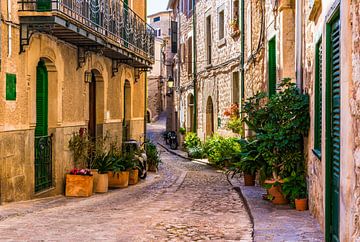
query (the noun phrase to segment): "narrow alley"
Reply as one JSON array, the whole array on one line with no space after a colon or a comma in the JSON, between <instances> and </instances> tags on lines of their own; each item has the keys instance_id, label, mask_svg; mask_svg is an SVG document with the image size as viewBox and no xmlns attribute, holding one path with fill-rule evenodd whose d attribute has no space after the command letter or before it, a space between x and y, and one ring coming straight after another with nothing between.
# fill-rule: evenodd
<instances>
[{"instance_id":1,"label":"narrow alley","mask_svg":"<svg viewBox=\"0 0 360 242\"><path fill-rule=\"evenodd\" d=\"M86 199L77 199L66 198L62 196L5 205L0 207L0 240L14 240L88 241L98 240L105 241L172 241L229 240L252 241L252 228L249 217L238 194L227 182L224 174L205 165L194 163L171 154L162 149L161 154L162 163L157 174L150 173L147 179L139 184L124 190L112 190L108 193L102 195L98 194ZM164 127L163 119L158 123L148 125L149 138L158 139Z\"/></svg>"}]
</instances>

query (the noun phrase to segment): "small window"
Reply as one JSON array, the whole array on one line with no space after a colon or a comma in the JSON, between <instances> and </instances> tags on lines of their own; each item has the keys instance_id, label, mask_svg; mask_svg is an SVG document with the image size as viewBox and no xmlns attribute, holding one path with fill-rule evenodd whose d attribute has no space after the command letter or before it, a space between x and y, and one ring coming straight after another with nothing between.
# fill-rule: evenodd
<instances>
[{"instance_id":1,"label":"small window","mask_svg":"<svg viewBox=\"0 0 360 242\"><path fill-rule=\"evenodd\" d=\"M160 20L160 16L156 17L153 19L153 22L159 22Z\"/></svg>"},{"instance_id":2,"label":"small window","mask_svg":"<svg viewBox=\"0 0 360 242\"><path fill-rule=\"evenodd\" d=\"M6 73L6 100L7 100L11 101L16 100L16 76L17 75L13 74Z\"/></svg>"},{"instance_id":3,"label":"small window","mask_svg":"<svg viewBox=\"0 0 360 242\"><path fill-rule=\"evenodd\" d=\"M222 40L224 38L225 34L225 30L224 21L225 21L224 14L224 10L221 10L219 13L219 40Z\"/></svg>"},{"instance_id":4,"label":"small window","mask_svg":"<svg viewBox=\"0 0 360 242\"><path fill-rule=\"evenodd\" d=\"M187 47L188 56L187 60L188 66L188 75L191 75L192 73L192 50L193 52L192 47L192 38L191 36L188 40Z\"/></svg>"},{"instance_id":5,"label":"small window","mask_svg":"<svg viewBox=\"0 0 360 242\"><path fill-rule=\"evenodd\" d=\"M207 16L206 19L206 49L207 59L207 63L209 66L212 62L212 41L211 30L212 32L211 23L211 16Z\"/></svg>"},{"instance_id":6,"label":"small window","mask_svg":"<svg viewBox=\"0 0 360 242\"><path fill-rule=\"evenodd\" d=\"M188 14L192 14L191 13L193 9L193 0L188 0Z\"/></svg>"},{"instance_id":7,"label":"small window","mask_svg":"<svg viewBox=\"0 0 360 242\"><path fill-rule=\"evenodd\" d=\"M232 79L232 103L239 103L240 96L239 95L239 72L233 72Z\"/></svg>"},{"instance_id":8,"label":"small window","mask_svg":"<svg viewBox=\"0 0 360 242\"><path fill-rule=\"evenodd\" d=\"M160 37L161 35L161 29L157 29L156 32L157 37Z\"/></svg>"}]
</instances>

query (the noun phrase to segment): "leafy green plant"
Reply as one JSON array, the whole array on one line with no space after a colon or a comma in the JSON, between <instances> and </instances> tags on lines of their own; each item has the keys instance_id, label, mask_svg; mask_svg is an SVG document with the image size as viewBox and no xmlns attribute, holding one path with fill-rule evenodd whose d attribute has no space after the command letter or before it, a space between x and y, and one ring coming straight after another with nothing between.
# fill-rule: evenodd
<instances>
[{"instance_id":1,"label":"leafy green plant","mask_svg":"<svg viewBox=\"0 0 360 242\"><path fill-rule=\"evenodd\" d=\"M87 133L86 129L81 128L78 132L74 132L71 137L69 141L68 146L73 155L74 165L75 168L83 167L87 166L89 169L91 165L89 161L89 150L91 146L91 142Z\"/></svg>"},{"instance_id":2,"label":"leafy green plant","mask_svg":"<svg viewBox=\"0 0 360 242\"><path fill-rule=\"evenodd\" d=\"M254 137L257 141L257 149L267 163L265 167L268 169L270 168L274 179L279 179L290 176L293 171L299 171L304 163L303 148L303 137L307 134L309 126L309 103L308 96L301 93L294 83L291 82L290 79L284 79L279 86L279 92L274 94L269 100L263 92L256 95L245 102L244 107L245 116L244 121L255 133Z\"/></svg>"},{"instance_id":3,"label":"leafy green plant","mask_svg":"<svg viewBox=\"0 0 360 242\"><path fill-rule=\"evenodd\" d=\"M190 132L188 132L188 134L187 132L184 140L184 144L186 148L187 149L195 147L197 147L201 146L201 141L199 137L198 137L196 133Z\"/></svg>"},{"instance_id":4,"label":"leafy green plant","mask_svg":"<svg viewBox=\"0 0 360 242\"><path fill-rule=\"evenodd\" d=\"M179 130L180 134L184 135L185 133L186 135L186 129L184 127L180 127Z\"/></svg>"},{"instance_id":5,"label":"leafy green plant","mask_svg":"<svg viewBox=\"0 0 360 242\"><path fill-rule=\"evenodd\" d=\"M226 165L225 162L227 161L228 163L232 161L234 156L235 156L240 152L241 148L237 138L225 138L215 134L207 140L204 146L205 152L208 158L209 162L210 162L215 165L220 166L222 167Z\"/></svg>"},{"instance_id":6,"label":"leafy green plant","mask_svg":"<svg viewBox=\"0 0 360 242\"><path fill-rule=\"evenodd\" d=\"M147 158L147 162L149 166L153 166L157 168L158 166L161 162L159 151L157 149L156 145L150 141L147 141L145 145L145 149Z\"/></svg>"},{"instance_id":7,"label":"leafy green plant","mask_svg":"<svg viewBox=\"0 0 360 242\"><path fill-rule=\"evenodd\" d=\"M229 117L229 119L227 123L227 128L228 128L234 132L234 133L241 134L242 132L243 123L240 117L239 106L236 102L229 107L225 109L224 115L228 117Z\"/></svg>"},{"instance_id":8,"label":"leafy green plant","mask_svg":"<svg viewBox=\"0 0 360 242\"><path fill-rule=\"evenodd\" d=\"M287 196L289 200L293 202L296 199L300 199L307 198L307 187L305 175L306 174L302 173L298 174L297 172L293 171L291 175L291 176L284 178L284 183L282 187L282 190L285 196Z\"/></svg>"},{"instance_id":9,"label":"leafy green plant","mask_svg":"<svg viewBox=\"0 0 360 242\"><path fill-rule=\"evenodd\" d=\"M188 149L188 155L190 158L201 159L205 157L205 155L204 150L202 146L195 146L197 147L192 147Z\"/></svg>"}]
</instances>

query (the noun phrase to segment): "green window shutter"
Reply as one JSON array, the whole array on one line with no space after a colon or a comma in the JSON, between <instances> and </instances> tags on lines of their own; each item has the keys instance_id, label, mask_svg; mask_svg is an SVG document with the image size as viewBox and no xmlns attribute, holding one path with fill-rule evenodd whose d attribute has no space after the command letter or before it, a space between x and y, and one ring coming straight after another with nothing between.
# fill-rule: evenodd
<instances>
[{"instance_id":1,"label":"green window shutter","mask_svg":"<svg viewBox=\"0 0 360 242\"><path fill-rule=\"evenodd\" d=\"M339 237L339 196L340 174L340 118L341 114L340 107L340 42L340 20L338 16L332 24L331 29L331 86L332 84L331 91L332 92L331 99L331 125L332 166L332 210L332 238L335 242Z\"/></svg>"},{"instance_id":2,"label":"green window shutter","mask_svg":"<svg viewBox=\"0 0 360 242\"><path fill-rule=\"evenodd\" d=\"M320 159L321 157L321 149L322 127L322 42L321 40L317 43L316 47L315 56L315 84L314 91L315 89L314 108L314 152Z\"/></svg>"},{"instance_id":3,"label":"green window shutter","mask_svg":"<svg viewBox=\"0 0 360 242\"><path fill-rule=\"evenodd\" d=\"M48 132L48 75L46 67L44 62L40 61L37 67L36 93L36 121L35 136L47 136Z\"/></svg>"},{"instance_id":4,"label":"green window shutter","mask_svg":"<svg viewBox=\"0 0 360 242\"><path fill-rule=\"evenodd\" d=\"M11 101L16 100L16 76L17 75L13 74L6 73L6 100Z\"/></svg>"},{"instance_id":5,"label":"green window shutter","mask_svg":"<svg viewBox=\"0 0 360 242\"><path fill-rule=\"evenodd\" d=\"M36 6L38 11L47 11L51 10L51 0L37 0L36 3L37 5Z\"/></svg>"},{"instance_id":6,"label":"green window shutter","mask_svg":"<svg viewBox=\"0 0 360 242\"><path fill-rule=\"evenodd\" d=\"M276 37L275 37L269 41L268 46L268 74L269 72L268 81L268 88L269 96L271 96L275 94L276 92Z\"/></svg>"}]
</instances>

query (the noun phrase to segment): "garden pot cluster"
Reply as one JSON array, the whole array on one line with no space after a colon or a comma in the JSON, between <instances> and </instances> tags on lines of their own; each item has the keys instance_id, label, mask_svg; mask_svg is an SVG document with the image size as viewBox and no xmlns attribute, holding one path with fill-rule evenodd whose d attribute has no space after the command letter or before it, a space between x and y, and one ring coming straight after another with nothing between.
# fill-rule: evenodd
<instances>
[{"instance_id":1,"label":"garden pot cluster","mask_svg":"<svg viewBox=\"0 0 360 242\"><path fill-rule=\"evenodd\" d=\"M69 197L88 197L95 193L107 193L109 188L125 188L130 185L137 185L140 179L145 179L148 168L146 164L147 162L157 169L159 163L161 162L155 145L148 141L145 144L145 151L138 147L127 149L130 147L121 147L115 142L108 142L108 137L102 138L97 138L96 141L92 141L83 130L78 133L74 133L69 143L69 147L73 154L74 162L75 167L86 164L93 169L83 169L73 168L66 176L66 182L65 195Z\"/></svg>"}]
</instances>

